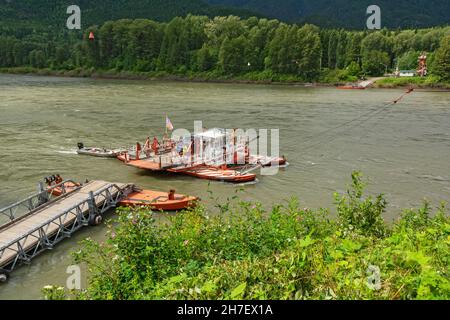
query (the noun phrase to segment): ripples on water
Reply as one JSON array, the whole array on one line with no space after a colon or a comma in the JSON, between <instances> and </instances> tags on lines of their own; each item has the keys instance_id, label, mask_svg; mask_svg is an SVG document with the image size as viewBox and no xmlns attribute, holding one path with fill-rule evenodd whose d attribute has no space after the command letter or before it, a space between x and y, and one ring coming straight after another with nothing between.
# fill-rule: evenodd
<instances>
[{"instance_id":1,"label":"ripples on water","mask_svg":"<svg viewBox=\"0 0 450 320\"><path fill-rule=\"evenodd\" d=\"M48 174L58 173L66 177L83 181L87 178L136 183L143 187L167 190L174 188L178 192L198 195L208 203L208 189L223 199L235 194L236 189L244 188L239 194L245 199L260 201L265 204L287 200L293 196L299 197L301 205L310 207L333 206L332 194L336 191L344 192L352 170L361 170L370 179L369 192L384 192L390 205L386 218L391 219L399 214L400 208L418 206L425 196L436 205L441 201L450 201L450 93L417 91L405 97L401 103L368 117L363 116L402 94L403 90L337 90L333 88L305 88L298 86L280 86L121 81L0 75L0 206L8 204L34 191L39 180ZM153 174L126 167L117 161L78 156L75 151L77 142L83 141L85 145L120 146L143 142L147 136L163 135L166 112L177 128L193 129L193 122L200 119L206 127L247 128L280 128L281 153L287 156L291 166L283 169L275 176L259 176L257 184L238 186L217 183L171 174ZM103 237L104 229L87 229L51 252L41 256L30 266L18 269L7 286L0 287L0 298L39 297L40 288L54 280L63 285L66 267L70 262L66 255L76 241L88 235L98 239ZM341 128L322 134L328 130L358 117L362 119Z\"/></svg>"}]
</instances>

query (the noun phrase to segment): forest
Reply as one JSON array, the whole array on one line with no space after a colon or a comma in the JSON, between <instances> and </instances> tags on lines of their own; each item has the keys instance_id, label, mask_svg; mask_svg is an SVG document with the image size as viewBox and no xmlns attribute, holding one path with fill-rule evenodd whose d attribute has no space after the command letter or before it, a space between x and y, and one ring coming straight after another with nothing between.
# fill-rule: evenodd
<instances>
[{"instance_id":1,"label":"forest","mask_svg":"<svg viewBox=\"0 0 450 320\"><path fill-rule=\"evenodd\" d=\"M341 29L323 29L311 24L289 24L270 19L253 17L246 19L235 16L223 16L215 17L187 15L186 17L176 17L167 23L143 19L124 19L106 22L101 25L85 28L83 32L77 31L52 32L51 28L29 26L13 27L0 25L0 68L8 70L19 67L39 69L56 70L73 75L89 75L96 71L107 71L113 73L128 72L138 74L147 73L151 75L174 75L190 77L219 78L244 78L254 80L284 80L333 82L342 81L355 81L364 76L379 76L396 69L416 69L418 56L423 53L427 54L430 73L435 81L448 82L450 71L450 27L435 27L426 29L406 30L352 31ZM95 38L88 38L91 31Z\"/></svg>"},{"instance_id":2,"label":"forest","mask_svg":"<svg viewBox=\"0 0 450 320\"><path fill-rule=\"evenodd\" d=\"M206 0L208 4L247 9L262 14L266 17L276 18L288 22L303 23L308 22L324 27L331 28L362 29L366 27L365 22L364 15L368 6L375 4L380 7L382 14L382 26L389 28L422 28L435 26L449 23L450 2L445 0L435 0L431 2L426 0L416 0L412 1L408 0L378 0L375 2L371 0L259 0Z\"/></svg>"}]
</instances>

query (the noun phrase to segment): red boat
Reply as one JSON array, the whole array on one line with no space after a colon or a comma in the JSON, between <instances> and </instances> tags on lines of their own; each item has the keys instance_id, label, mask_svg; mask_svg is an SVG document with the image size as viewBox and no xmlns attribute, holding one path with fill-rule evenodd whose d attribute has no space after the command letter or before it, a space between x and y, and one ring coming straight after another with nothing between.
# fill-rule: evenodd
<instances>
[{"instance_id":1,"label":"red boat","mask_svg":"<svg viewBox=\"0 0 450 320\"><path fill-rule=\"evenodd\" d=\"M199 199L196 197L177 194L172 190L168 193L164 192L149 190L136 190L130 194L123 200L119 202L119 206L136 207L143 206L147 206L154 210L167 211L177 211L189 208L194 207Z\"/></svg>"},{"instance_id":2,"label":"red boat","mask_svg":"<svg viewBox=\"0 0 450 320\"><path fill-rule=\"evenodd\" d=\"M362 86L356 85L347 85L343 86L339 86L336 88L341 89L346 89L363 90L367 88Z\"/></svg>"},{"instance_id":3,"label":"red boat","mask_svg":"<svg viewBox=\"0 0 450 320\"><path fill-rule=\"evenodd\" d=\"M67 193L75 190L81 186L81 184L73 182L74 181L68 181L64 182L60 175L59 174L48 177L44 179L47 186L48 193L54 196L58 197L65 193Z\"/></svg>"},{"instance_id":4,"label":"red boat","mask_svg":"<svg viewBox=\"0 0 450 320\"><path fill-rule=\"evenodd\" d=\"M126 197L118 203L121 206L135 207L138 206L147 206L154 210L167 211L176 211L190 208L195 206L199 198L192 196L188 196L179 194L175 194L175 190L170 190L169 192L165 192L150 190L143 190L133 186L132 192L126 195ZM53 196L58 197L69 192L75 191L82 185L80 184L69 181L64 182L59 175L55 176L48 177L44 180L47 182L47 192Z\"/></svg>"},{"instance_id":5,"label":"red boat","mask_svg":"<svg viewBox=\"0 0 450 320\"><path fill-rule=\"evenodd\" d=\"M179 169L170 169L167 171L171 172L180 173L196 177L202 179L212 180L226 182L239 183L243 183L252 182L256 180L256 175L251 173L242 173L234 169L222 168L211 166L205 166L199 166L187 168Z\"/></svg>"}]
</instances>

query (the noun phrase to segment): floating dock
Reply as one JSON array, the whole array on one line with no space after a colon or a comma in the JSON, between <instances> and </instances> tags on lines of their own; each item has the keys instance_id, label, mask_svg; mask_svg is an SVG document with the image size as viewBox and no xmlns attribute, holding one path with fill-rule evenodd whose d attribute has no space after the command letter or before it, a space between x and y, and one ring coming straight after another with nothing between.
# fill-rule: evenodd
<instances>
[{"instance_id":1,"label":"floating dock","mask_svg":"<svg viewBox=\"0 0 450 320\"><path fill-rule=\"evenodd\" d=\"M105 212L115 207L132 189L133 184L113 183L102 181L92 181L74 189L66 190L64 185L75 183L68 180L47 189L41 183L39 192L21 201L0 210L0 217L10 221L0 226L0 282L7 280L8 274L21 264L28 264L33 258L47 249L51 249L62 240L69 237L76 231L83 227L90 225L96 225L100 223ZM52 190L63 189L60 196L53 195Z\"/></svg>"},{"instance_id":2,"label":"floating dock","mask_svg":"<svg viewBox=\"0 0 450 320\"><path fill-rule=\"evenodd\" d=\"M47 186L40 182L38 192L25 199L0 210L0 282L6 281L10 272L20 265L30 263L33 258L44 251L52 248L61 241L69 237L81 227L99 225L103 220L103 216L108 210L120 206L145 206L154 210L171 211L176 211L194 207L199 199L195 197L176 194L174 189L167 192L140 189L133 184L114 183L103 181L92 181L82 185L70 180L61 181L60 183L47 180Z\"/></svg>"}]
</instances>

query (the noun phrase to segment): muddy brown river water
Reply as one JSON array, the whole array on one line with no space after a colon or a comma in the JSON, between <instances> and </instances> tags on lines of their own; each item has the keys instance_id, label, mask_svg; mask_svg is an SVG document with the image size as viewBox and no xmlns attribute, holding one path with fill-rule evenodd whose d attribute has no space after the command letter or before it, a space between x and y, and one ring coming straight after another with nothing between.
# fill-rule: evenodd
<instances>
[{"instance_id":1,"label":"muddy brown river water","mask_svg":"<svg viewBox=\"0 0 450 320\"><path fill-rule=\"evenodd\" d=\"M261 202L267 206L275 202L283 202L293 196L298 197L303 207L330 207L333 212L333 191L344 192L349 182L352 170L361 170L369 181L368 191L372 193L384 193L389 203L386 219L391 221L398 216L402 208L417 207L425 197L436 207L442 201L450 201L450 92L417 91L407 96L398 104L381 110L383 104L403 94L401 89L338 90L334 88L320 88L296 86L223 84L141 81L104 80L26 76L0 75L0 208L35 192L38 181L49 174L58 173L64 177L83 181L87 178L124 182L133 182L143 187L164 190L175 189L181 193L195 194L208 201L208 189L222 199L234 194L237 188L244 188L240 193L242 198ZM218 182L210 183L190 177L171 174L152 174L125 166L116 160L91 158L76 155L76 144L81 141L87 145L122 146L144 141L147 136L163 135L166 112L176 128L193 129L194 121L201 120L206 127L280 129L280 154L286 155L290 165L274 176L258 176L259 183L239 187ZM66 284L66 268L72 263L68 253L76 248L76 242L89 236L99 240L104 239L105 227L84 230L14 272L9 282L0 286L0 299L39 299L41 287L50 284Z\"/></svg>"}]
</instances>

